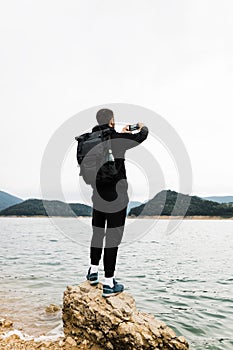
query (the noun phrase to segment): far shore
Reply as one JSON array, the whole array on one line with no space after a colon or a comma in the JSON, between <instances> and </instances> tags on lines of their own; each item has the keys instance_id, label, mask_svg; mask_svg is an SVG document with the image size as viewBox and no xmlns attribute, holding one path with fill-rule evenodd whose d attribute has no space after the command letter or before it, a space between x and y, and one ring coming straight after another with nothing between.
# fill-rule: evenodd
<instances>
[{"instance_id":1,"label":"far shore","mask_svg":"<svg viewBox=\"0 0 233 350\"><path fill-rule=\"evenodd\" d=\"M144 219L151 219L158 220L156 219L167 220L178 220L182 219L187 220L232 220L233 218L233 217L229 217L213 216L184 216L186 217L180 216L171 216L166 215L162 216L139 216L139 218ZM132 219L137 217L126 217Z\"/></svg>"},{"instance_id":2,"label":"far shore","mask_svg":"<svg viewBox=\"0 0 233 350\"><path fill-rule=\"evenodd\" d=\"M164 220L182 220L180 219L189 220L233 220L233 217L210 216L184 216L186 217L180 216L174 216L164 215L162 216L127 216L127 219L143 219ZM75 217L67 216L44 216L40 215L30 216L22 215L16 216L18 215L7 216L9 215L3 216L3 214L0 218L50 218L77 218L83 219L87 218L91 218L91 216L73 216Z\"/></svg>"}]
</instances>

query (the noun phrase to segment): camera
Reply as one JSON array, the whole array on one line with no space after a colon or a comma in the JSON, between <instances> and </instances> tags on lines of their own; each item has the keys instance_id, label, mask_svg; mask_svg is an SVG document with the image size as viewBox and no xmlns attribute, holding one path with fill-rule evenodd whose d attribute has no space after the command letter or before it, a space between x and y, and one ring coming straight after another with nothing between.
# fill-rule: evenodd
<instances>
[{"instance_id":1,"label":"camera","mask_svg":"<svg viewBox=\"0 0 233 350\"><path fill-rule=\"evenodd\" d=\"M133 131L139 129L139 124L137 123L138 124L129 125L128 129L130 130L128 131Z\"/></svg>"}]
</instances>

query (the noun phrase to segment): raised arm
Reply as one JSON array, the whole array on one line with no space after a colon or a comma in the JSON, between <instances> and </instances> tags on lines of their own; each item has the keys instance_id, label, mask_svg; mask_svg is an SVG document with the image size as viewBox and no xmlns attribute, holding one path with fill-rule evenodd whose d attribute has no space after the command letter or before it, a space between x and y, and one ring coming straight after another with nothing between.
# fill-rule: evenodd
<instances>
[{"instance_id":1,"label":"raised arm","mask_svg":"<svg viewBox=\"0 0 233 350\"><path fill-rule=\"evenodd\" d=\"M127 125L123 128L121 133L118 133L119 137L120 137L124 139L129 140L129 142L128 142L125 143L126 147L124 148L128 149L136 146L141 143L147 138L149 131L147 125L146 127L143 123L139 123L138 122L139 126L138 132L133 134L130 130L129 132L129 125ZM136 142L131 142L130 143L130 139L131 141L135 141Z\"/></svg>"}]
</instances>

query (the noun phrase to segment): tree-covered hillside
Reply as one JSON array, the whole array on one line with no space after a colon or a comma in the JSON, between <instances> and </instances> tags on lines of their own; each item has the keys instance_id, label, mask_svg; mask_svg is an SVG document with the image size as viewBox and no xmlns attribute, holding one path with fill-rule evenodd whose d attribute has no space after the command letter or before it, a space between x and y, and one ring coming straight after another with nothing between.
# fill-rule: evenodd
<instances>
[{"instance_id":1,"label":"tree-covered hillside","mask_svg":"<svg viewBox=\"0 0 233 350\"><path fill-rule=\"evenodd\" d=\"M178 193L174 191L168 190L163 190L147 202L135 208L132 208L129 213L129 216L148 215L146 216L161 215L173 215L175 216L184 215L184 208L189 208L184 216L212 216L233 217L233 206L228 204L222 204L217 202L206 200L196 196L191 196L183 194L179 194L180 201L178 207L173 212L176 201ZM190 202L189 206L187 204Z\"/></svg>"},{"instance_id":2,"label":"tree-covered hillside","mask_svg":"<svg viewBox=\"0 0 233 350\"><path fill-rule=\"evenodd\" d=\"M70 204L55 200L50 201L46 200L34 199L29 199L19 204L11 206L12 207L7 208L0 212L1 217L2 216L58 216L68 217L77 216L90 216L92 213L92 208L86 205L78 203L72 203Z\"/></svg>"}]
</instances>

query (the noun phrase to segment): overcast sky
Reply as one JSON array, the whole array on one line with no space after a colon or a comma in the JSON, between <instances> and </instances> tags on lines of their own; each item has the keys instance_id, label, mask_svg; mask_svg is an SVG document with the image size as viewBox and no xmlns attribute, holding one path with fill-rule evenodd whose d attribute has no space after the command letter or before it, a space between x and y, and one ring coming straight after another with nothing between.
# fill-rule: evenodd
<instances>
[{"instance_id":1,"label":"overcast sky","mask_svg":"<svg viewBox=\"0 0 233 350\"><path fill-rule=\"evenodd\" d=\"M191 159L193 174L193 194L202 196L213 195L233 195L232 132L233 106L232 102L233 90L233 4L231 0L139 0L116 1L108 0L62 0L18 1L0 1L0 40L1 46L0 63L0 92L1 96L0 113L1 117L0 136L1 156L0 189L24 198L40 197L40 166L44 150L49 140L57 128L69 118L82 110L107 103L125 103L136 104L155 111L170 123L183 141ZM75 176L76 168L68 161L72 168L65 168L64 189L68 200L79 201ZM165 187L178 191L175 169L169 168ZM143 188L133 199L144 200ZM67 158L74 159L74 147Z\"/></svg>"}]
</instances>

